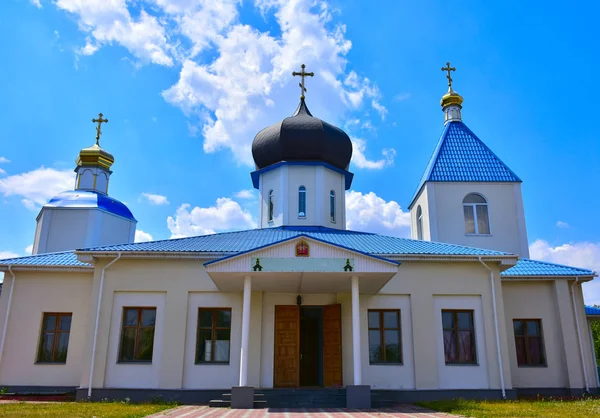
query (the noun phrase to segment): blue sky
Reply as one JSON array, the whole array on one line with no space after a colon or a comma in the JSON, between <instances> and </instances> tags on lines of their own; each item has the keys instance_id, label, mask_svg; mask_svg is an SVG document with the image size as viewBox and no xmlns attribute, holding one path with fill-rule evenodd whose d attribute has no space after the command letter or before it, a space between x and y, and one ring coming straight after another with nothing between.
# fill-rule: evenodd
<instances>
[{"instance_id":1,"label":"blue sky","mask_svg":"<svg viewBox=\"0 0 600 418\"><path fill-rule=\"evenodd\" d=\"M33 239L36 216L41 205L56 192L71 187L75 159L79 150L94 143L93 117L102 111L109 121L100 144L116 156L109 194L127 203L138 220L138 239L159 239L255 226L257 195L251 193L249 147L256 131L293 113L300 89L290 75L303 61L317 76L308 81L307 103L313 114L346 129L356 143L352 169L356 176L348 200L349 227L402 236L409 235L406 208L443 128L443 116L438 102L447 85L440 68L449 60L457 69L454 87L464 98L463 121L522 179L529 240L535 257L600 270L600 223L596 215L600 201L597 170L600 162L600 136L596 127L600 60L597 50L600 35L594 30L600 7L597 3L505 2L380 1L334 0L327 2L262 0L238 2L229 0L117 0L110 2L99 0L6 0L0 7L0 49L2 57L0 116L0 254L25 254ZM600 286L586 285L586 302L600 302Z\"/></svg>"}]
</instances>

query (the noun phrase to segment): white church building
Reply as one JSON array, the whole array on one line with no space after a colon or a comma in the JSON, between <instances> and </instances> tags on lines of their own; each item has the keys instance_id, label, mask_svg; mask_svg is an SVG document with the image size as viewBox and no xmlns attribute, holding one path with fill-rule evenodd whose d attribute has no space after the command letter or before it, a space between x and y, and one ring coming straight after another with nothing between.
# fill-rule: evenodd
<instances>
[{"instance_id":1,"label":"white church building","mask_svg":"<svg viewBox=\"0 0 600 418\"><path fill-rule=\"evenodd\" d=\"M258 132L251 147L257 169L250 175L259 197L258 229L134 244L136 221L126 205L107 194L114 157L99 146L101 115L96 144L78 154L75 187L51 199L38 214L33 256L0 260L5 279L0 301L0 386L16 392L75 391L78 399L129 398L136 402L156 397L194 403L230 404L235 407L303 405L365 407L418 400L463 397L496 399L538 394L563 395L597 391L598 375L580 284L596 277L594 271L530 260L520 179L461 120L462 97L450 87L440 102L446 118L440 139L409 206L412 223L412 239L346 230L345 193L352 185L353 175L349 170L353 143L344 131L311 115L303 95L295 114Z\"/></svg>"}]
</instances>

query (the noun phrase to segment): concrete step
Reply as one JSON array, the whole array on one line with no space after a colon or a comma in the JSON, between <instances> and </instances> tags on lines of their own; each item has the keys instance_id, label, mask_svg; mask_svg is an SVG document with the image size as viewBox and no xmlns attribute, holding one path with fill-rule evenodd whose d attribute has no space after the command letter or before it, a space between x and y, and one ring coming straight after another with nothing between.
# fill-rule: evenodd
<instances>
[{"instance_id":1,"label":"concrete step","mask_svg":"<svg viewBox=\"0 0 600 418\"><path fill-rule=\"evenodd\" d=\"M209 407L218 408L227 408L231 407L231 393L222 394L222 399L216 399L209 401ZM255 393L254 398L254 408L259 409L266 408L267 404L266 400L262 399L265 395Z\"/></svg>"}]
</instances>

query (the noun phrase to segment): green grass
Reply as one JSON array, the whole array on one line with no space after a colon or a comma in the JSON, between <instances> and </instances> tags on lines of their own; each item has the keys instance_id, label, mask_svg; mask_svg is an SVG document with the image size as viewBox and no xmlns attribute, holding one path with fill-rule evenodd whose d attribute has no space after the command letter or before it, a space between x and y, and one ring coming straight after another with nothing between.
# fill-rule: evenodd
<instances>
[{"instance_id":1,"label":"green grass","mask_svg":"<svg viewBox=\"0 0 600 418\"><path fill-rule=\"evenodd\" d=\"M422 402L418 405L435 410L457 415L476 418L507 418L522 417L527 418L542 417L547 418L600 417L600 399L587 398L578 400L529 400L507 401L472 401L459 399L442 401Z\"/></svg>"},{"instance_id":2,"label":"green grass","mask_svg":"<svg viewBox=\"0 0 600 418\"><path fill-rule=\"evenodd\" d=\"M101 402L97 403L81 402L51 403L20 403L8 403L0 404L0 417L18 417L35 418L39 417L50 418L90 418L94 417L99 418L139 418L168 409L173 408L175 405L163 404L131 404L119 402Z\"/></svg>"}]
</instances>

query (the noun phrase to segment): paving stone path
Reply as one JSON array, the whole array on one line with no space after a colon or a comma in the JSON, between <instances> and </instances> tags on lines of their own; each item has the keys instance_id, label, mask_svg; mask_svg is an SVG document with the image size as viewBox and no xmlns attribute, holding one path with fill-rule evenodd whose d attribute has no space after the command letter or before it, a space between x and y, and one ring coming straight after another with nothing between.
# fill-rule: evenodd
<instances>
[{"instance_id":1,"label":"paving stone path","mask_svg":"<svg viewBox=\"0 0 600 418\"><path fill-rule=\"evenodd\" d=\"M189 406L181 406L148 416L147 418L309 418L413 418L451 418L456 416L443 413L437 412L414 405L401 405L391 408L364 410L338 409L321 409L317 408L311 409L304 408L300 409L287 409L277 408L255 409L248 410L240 409L218 408L210 408L206 406Z\"/></svg>"}]
</instances>

